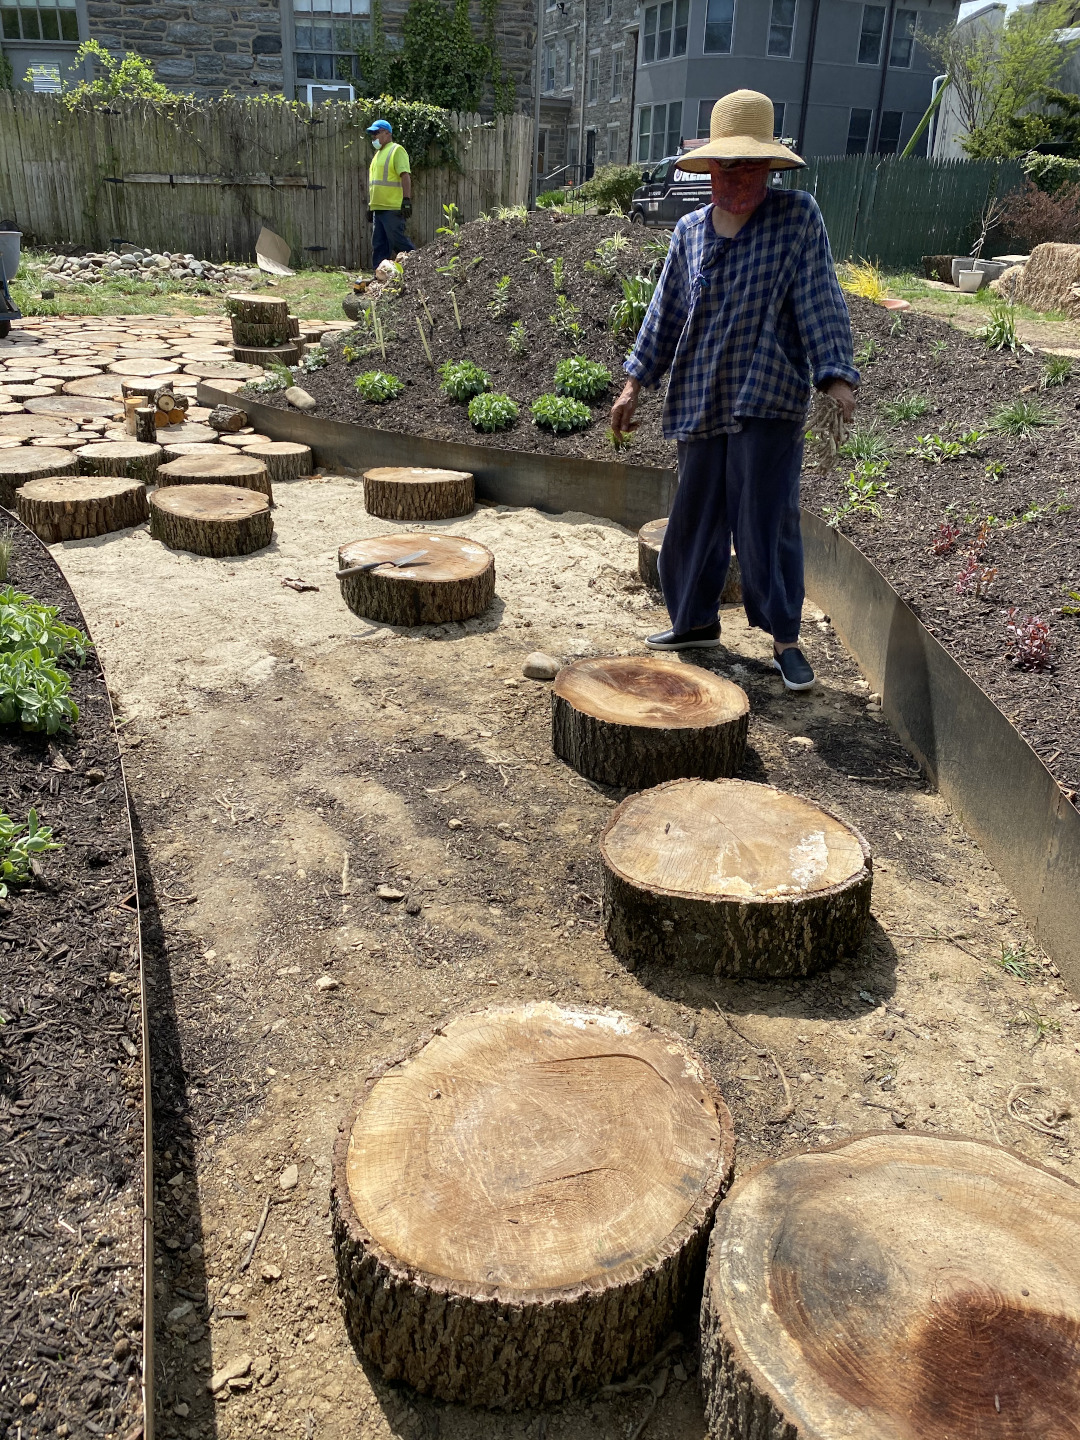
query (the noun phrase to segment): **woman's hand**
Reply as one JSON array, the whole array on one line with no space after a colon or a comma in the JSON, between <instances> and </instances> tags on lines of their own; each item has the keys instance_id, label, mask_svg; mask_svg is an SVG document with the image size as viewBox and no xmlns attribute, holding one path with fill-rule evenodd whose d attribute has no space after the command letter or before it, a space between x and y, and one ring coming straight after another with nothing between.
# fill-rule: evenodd
<instances>
[{"instance_id":1,"label":"woman's hand","mask_svg":"<svg viewBox=\"0 0 1080 1440\"><path fill-rule=\"evenodd\" d=\"M842 417L845 424L851 424L854 417L856 405L856 393L854 389L846 380L836 378L824 387L824 393L837 401L841 408Z\"/></svg>"},{"instance_id":2,"label":"woman's hand","mask_svg":"<svg viewBox=\"0 0 1080 1440\"><path fill-rule=\"evenodd\" d=\"M610 419L610 427L617 436L636 430L638 422L633 419L641 387L641 382L633 378L628 378L619 396L612 407Z\"/></svg>"}]
</instances>

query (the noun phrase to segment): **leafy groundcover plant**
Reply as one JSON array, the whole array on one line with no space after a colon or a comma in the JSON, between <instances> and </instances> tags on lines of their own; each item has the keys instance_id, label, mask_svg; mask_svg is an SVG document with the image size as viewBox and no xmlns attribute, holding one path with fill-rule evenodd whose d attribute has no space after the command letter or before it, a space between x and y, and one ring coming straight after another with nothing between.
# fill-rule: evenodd
<instances>
[{"instance_id":1,"label":"leafy groundcover plant","mask_svg":"<svg viewBox=\"0 0 1080 1440\"><path fill-rule=\"evenodd\" d=\"M384 403L400 395L405 388L404 383L397 377L384 371L375 370L364 372L357 376L354 382L356 390L365 401L376 404Z\"/></svg>"},{"instance_id":2,"label":"leafy groundcover plant","mask_svg":"<svg viewBox=\"0 0 1080 1440\"><path fill-rule=\"evenodd\" d=\"M514 424L518 416L518 406L510 396L504 393L482 393L474 396L468 406L468 417L473 426L479 431L490 433L509 428Z\"/></svg>"},{"instance_id":3,"label":"leafy groundcover plant","mask_svg":"<svg viewBox=\"0 0 1080 1440\"><path fill-rule=\"evenodd\" d=\"M59 620L59 610L55 607L41 603L9 586L0 589L0 655L36 648L43 657L57 659L71 655L80 663L84 660L89 646L88 638L82 631Z\"/></svg>"},{"instance_id":4,"label":"leafy groundcover plant","mask_svg":"<svg viewBox=\"0 0 1080 1440\"><path fill-rule=\"evenodd\" d=\"M555 372L555 394L566 395L583 402L590 403L596 400L607 391L611 383L611 373L606 366L599 362L595 362L582 355L575 355L558 362Z\"/></svg>"},{"instance_id":5,"label":"leafy groundcover plant","mask_svg":"<svg viewBox=\"0 0 1080 1440\"><path fill-rule=\"evenodd\" d=\"M548 429L556 433L567 433L586 428L592 419L588 406L570 397L549 393L540 396L531 406L531 413L534 423L541 428Z\"/></svg>"},{"instance_id":6,"label":"leafy groundcover plant","mask_svg":"<svg viewBox=\"0 0 1080 1440\"><path fill-rule=\"evenodd\" d=\"M79 710L70 694L70 680L58 663L67 660L82 664L91 643L82 631L59 620L59 611L7 586L0 590L0 724L20 723L25 730L42 730L51 735L77 721Z\"/></svg>"},{"instance_id":7,"label":"leafy groundcover plant","mask_svg":"<svg viewBox=\"0 0 1080 1440\"><path fill-rule=\"evenodd\" d=\"M9 885L23 885L31 879L33 858L47 851L63 849L62 845L53 839L53 832L49 827L40 825L37 812L31 808L25 825L18 825L5 813L0 810L0 898L7 897Z\"/></svg>"},{"instance_id":8,"label":"leafy groundcover plant","mask_svg":"<svg viewBox=\"0 0 1080 1440\"><path fill-rule=\"evenodd\" d=\"M474 397L490 389L490 377L480 366L469 360L443 362L439 369L441 388L452 400L463 404L468 402Z\"/></svg>"}]
</instances>

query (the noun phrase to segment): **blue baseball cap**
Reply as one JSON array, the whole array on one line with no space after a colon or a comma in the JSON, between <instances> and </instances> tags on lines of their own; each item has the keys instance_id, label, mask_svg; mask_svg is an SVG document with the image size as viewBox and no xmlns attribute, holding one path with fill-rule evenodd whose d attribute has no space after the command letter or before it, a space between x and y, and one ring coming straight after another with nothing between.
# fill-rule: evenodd
<instances>
[{"instance_id":1,"label":"blue baseball cap","mask_svg":"<svg viewBox=\"0 0 1080 1440\"><path fill-rule=\"evenodd\" d=\"M384 130L389 133L392 133L392 127L390 123L384 119L378 119L369 126L366 133L371 134Z\"/></svg>"}]
</instances>

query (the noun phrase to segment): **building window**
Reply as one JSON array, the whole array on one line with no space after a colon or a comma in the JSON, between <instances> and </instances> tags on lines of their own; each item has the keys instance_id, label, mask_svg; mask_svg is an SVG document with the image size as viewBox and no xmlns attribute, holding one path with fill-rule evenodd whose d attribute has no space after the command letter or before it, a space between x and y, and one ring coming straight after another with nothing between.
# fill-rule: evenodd
<instances>
[{"instance_id":1,"label":"building window","mask_svg":"<svg viewBox=\"0 0 1080 1440\"><path fill-rule=\"evenodd\" d=\"M639 110L638 127L638 163L656 162L677 152L682 136L682 101L666 105L644 106Z\"/></svg>"},{"instance_id":2,"label":"building window","mask_svg":"<svg viewBox=\"0 0 1080 1440\"><path fill-rule=\"evenodd\" d=\"M588 104L597 104L599 97L600 75L600 54L593 54L589 56L588 69Z\"/></svg>"},{"instance_id":3,"label":"building window","mask_svg":"<svg viewBox=\"0 0 1080 1440\"><path fill-rule=\"evenodd\" d=\"M619 141L621 128L617 125L607 127L607 158L609 163L620 163L620 148Z\"/></svg>"},{"instance_id":4,"label":"building window","mask_svg":"<svg viewBox=\"0 0 1080 1440\"><path fill-rule=\"evenodd\" d=\"M578 127L570 127L567 132L567 163L569 167L576 167L578 162L579 138Z\"/></svg>"},{"instance_id":5,"label":"building window","mask_svg":"<svg viewBox=\"0 0 1080 1440\"><path fill-rule=\"evenodd\" d=\"M912 61L918 21L918 12L913 10L898 10L895 15L890 51L889 65L893 68L910 68Z\"/></svg>"},{"instance_id":6,"label":"building window","mask_svg":"<svg viewBox=\"0 0 1080 1440\"><path fill-rule=\"evenodd\" d=\"M58 94L62 92L62 86L60 74L60 67L58 63L42 63L29 66L27 76L33 93L41 93Z\"/></svg>"},{"instance_id":7,"label":"building window","mask_svg":"<svg viewBox=\"0 0 1080 1440\"><path fill-rule=\"evenodd\" d=\"M861 154L866 152L870 133L873 111L869 109L851 109L850 114L846 154Z\"/></svg>"},{"instance_id":8,"label":"building window","mask_svg":"<svg viewBox=\"0 0 1080 1440\"><path fill-rule=\"evenodd\" d=\"M700 100L698 104L696 139L710 138L711 132L711 114L716 100Z\"/></svg>"},{"instance_id":9,"label":"building window","mask_svg":"<svg viewBox=\"0 0 1080 1440\"><path fill-rule=\"evenodd\" d=\"M665 3L648 6L644 13L643 38L643 63L686 55L689 6L689 0L665 0Z\"/></svg>"},{"instance_id":10,"label":"building window","mask_svg":"<svg viewBox=\"0 0 1080 1440\"><path fill-rule=\"evenodd\" d=\"M864 5L859 43L858 60L860 64L875 65L879 64L886 12L884 5Z\"/></svg>"},{"instance_id":11,"label":"building window","mask_svg":"<svg viewBox=\"0 0 1080 1440\"><path fill-rule=\"evenodd\" d=\"M576 60L576 39L571 38L567 41L565 55L564 78L563 89L572 88L575 82Z\"/></svg>"},{"instance_id":12,"label":"building window","mask_svg":"<svg viewBox=\"0 0 1080 1440\"><path fill-rule=\"evenodd\" d=\"M542 68L542 93L551 94L555 88L556 60L556 51L554 42L546 42L543 49Z\"/></svg>"},{"instance_id":13,"label":"building window","mask_svg":"<svg viewBox=\"0 0 1080 1440\"><path fill-rule=\"evenodd\" d=\"M786 102L774 102L774 136L777 138L782 138L784 134L784 130L786 109Z\"/></svg>"},{"instance_id":14,"label":"building window","mask_svg":"<svg viewBox=\"0 0 1080 1440\"><path fill-rule=\"evenodd\" d=\"M547 174L547 157L549 145L549 133L547 129L541 129L538 134L537 151L537 173L540 178Z\"/></svg>"},{"instance_id":15,"label":"building window","mask_svg":"<svg viewBox=\"0 0 1080 1440\"><path fill-rule=\"evenodd\" d=\"M31 0L18 0L18 7L10 0L5 0L2 12L2 39L15 40L80 41L76 0L43 0L36 4ZM33 82L35 90L39 88L36 71Z\"/></svg>"},{"instance_id":16,"label":"building window","mask_svg":"<svg viewBox=\"0 0 1080 1440\"><path fill-rule=\"evenodd\" d=\"M732 48L732 40L735 0L708 0L705 25L704 46L705 53L730 53Z\"/></svg>"},{"instance_id":17,"label":"building window","mask_svg":"<svg viewBox=\"0 0 1080 1440\"><path fill-rule=\"evenodd\" d=\"M605 0L604 19L606 23L612 19L613 11L613 0Z\"/></svg>"},{"instance_id":18,"label":"building window","mask_svg":"<svg viewBox=\"0 0 1080 1440\"><path fill-rule=\"evenodd\" d=\"M623 67L623 50L619 48L612 51L611 70L611 85L610 100L615 101L621 99L622 91Z\"/></svg>"},{"instance_id":19,"label":"building window","mask_svg":"<svg viewBox=\"0 0 1080 1440\"><path fill-rule=\"evenodd\" d=\"M358 77L356 47L369 39L370 0L293 0L296 78L300 80L328 80L351 81Z\"/></svg>"},{"instance_id":20,"label":"building window","mask_svg":"<svg viewBox=\"0 0 1080 1440\"><path fill-rule=\"evenodd\" d=\"M896 154L899 148L899 144L903 123L903 112L891 111L883 111L882 116L877 148L878 153L885 154Z\"/></svg>"},{"instance_id":21,"label":"building window","mask_svg":"<svg viewBox=\"0 0 1080 1440\"><path fill-rule=\"evenodd\" d=\"M772 5L768 44L768 54L774 57L787 58L791 57L796 13L796 0L772 0Z\"/></svg>"}]
</instances>

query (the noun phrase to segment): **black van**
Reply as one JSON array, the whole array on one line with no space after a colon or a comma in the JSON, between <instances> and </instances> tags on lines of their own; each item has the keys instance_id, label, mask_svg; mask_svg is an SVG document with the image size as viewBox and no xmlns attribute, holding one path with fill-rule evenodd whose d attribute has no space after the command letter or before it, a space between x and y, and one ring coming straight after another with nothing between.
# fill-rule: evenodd
<instances>
[{"instance_id":1,"label":"black van","mask_svg":"<svg viewBox=\"0 0 1080 1440\"><path fill-rule=\"evenodd\" d=\"M670 228L683 216L709 203L711 198L711 182L708 173L699 174L678 170L678 155L664 159L645 175L644 182L633 194L630 213L631 222Z\"/></svg>"}]
</instances>

